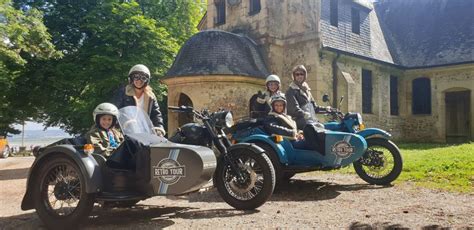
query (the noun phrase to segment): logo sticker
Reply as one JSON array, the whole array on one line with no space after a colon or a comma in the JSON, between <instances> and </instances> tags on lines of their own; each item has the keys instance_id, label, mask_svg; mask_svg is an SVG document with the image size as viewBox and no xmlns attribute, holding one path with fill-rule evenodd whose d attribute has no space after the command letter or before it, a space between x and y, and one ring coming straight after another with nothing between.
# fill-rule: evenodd
<instances>
[{"instance_id":1,"label":"logo sticker","mask_svg":"<svg viewBox=\"0 0 474 230\"><path fill-rule=\"evenodd\" d=\"M154 173L154 178L157 178L162 182L169 185L174 184L179 181L180 177L185 177L186 173L185 166L180 165L176 160L166 158L162 160L157 164L158 165L153 167Z\"/></svg>"},{"instance_id":2,"label":"logo sticker","mask_svg":"<svg viewBox=\"0 0 474 230\"><path fill-rule=\"evenodd\" d=\"M332 147L331 149L338 157L342 158L346 158L353 154L355 150L355 147L350 145L349 143L343 140L343 141L336 142Z\"/></svg>"}]
</instances>

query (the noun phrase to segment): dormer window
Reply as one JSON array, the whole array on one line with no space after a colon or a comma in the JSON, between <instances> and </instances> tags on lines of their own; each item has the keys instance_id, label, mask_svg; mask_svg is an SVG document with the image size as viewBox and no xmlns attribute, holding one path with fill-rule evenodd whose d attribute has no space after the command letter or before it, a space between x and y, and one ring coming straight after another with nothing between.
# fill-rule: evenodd
<instances>
[{"instance_id":1,"label":"dormer window","mask_svg":"<svg viewBox=\"0 0 474 230\"><path fill-rule=\"evenodd\" d=\"M330 2L330 24L337 27L338 25L338 0L329 0Z\"/></svg>"},{"instance_id":2,"label":"dormer window","mask_svg":"<svg viewBox=\"0 0 474 230\"><path fill-rule=\"evenodd\" d=\"M260 12L261 8L261 4L260 0L249 0L249 15L259 14L258 13Z\"/></svg>"},{"instance_id":3,"label":"dormer window","mask_svg":"<svg viewBox=\"0 0 474 230\"><path fill-rule=\"evenodd\" d=\"M360 34L360 13L359 9L353 8L351 10L352 32L356 34Z\"/></svg>"},{"instance_id":4,"label":"dormer window","mask_svg":"<svg viewBox=\"0 0 474 230\"><path fill-rule=\"evenodd\" d=\"M214 24L216 25L220 25L225 24L226 12L226 5L225 0L215 0L214 3L215 3L216 11L216 16L214 19Z\"/></svg>"}]
</instances>

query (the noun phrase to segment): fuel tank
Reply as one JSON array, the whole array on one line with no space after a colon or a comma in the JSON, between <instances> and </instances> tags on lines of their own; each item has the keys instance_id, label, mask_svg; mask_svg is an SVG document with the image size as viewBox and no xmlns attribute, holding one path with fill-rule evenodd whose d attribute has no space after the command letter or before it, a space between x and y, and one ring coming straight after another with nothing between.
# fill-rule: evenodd
<instances>
[{"instance_id":1,"label":"fuel tank","mask_svg":"<svg viewBox=\"0 0 474 230\"><path fill-rule=\"evenodd\" d=\"M210 181L216 168L217 162L213 151L209 148L203 146L179 144L169 142L150 145L150 183L153 189L154 195L179 195L197 190Z\"/></svg>"}]
</instances>

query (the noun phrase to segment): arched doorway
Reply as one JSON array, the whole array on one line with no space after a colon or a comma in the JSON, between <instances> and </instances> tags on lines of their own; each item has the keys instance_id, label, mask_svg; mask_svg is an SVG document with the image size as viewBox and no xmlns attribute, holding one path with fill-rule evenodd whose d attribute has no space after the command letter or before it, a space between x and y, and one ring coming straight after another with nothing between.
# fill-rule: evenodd
<instances>
[{"instance_id":1,"label":"arched doorway","mask_svg":"<svg viewBox=\"0 0 474 230\"><path fill-rule=\"evenodd\" d=\"M192 122L193 122L193 116L192 114L184 113L178 113L178 127L180 127L185 124ZM184 93L180 93L178 101L178 106L183 106L181 105L188 106L193 106L192 100L185 94Z\"/></svg>"},{"instance_id":2,"label":"arched doorway","mask_svg":"<svg viewBox=\"0 0 474 230\"><path fill-rule=\"evenodd\" d=\"M446 118L446 141L452 143L456 143L469 141L471 138L471 134L470 125L472 121L470 119L471 110L470 105L471 91L464 89L453 89L445 92Z\"/></svg>"}]
</instances>

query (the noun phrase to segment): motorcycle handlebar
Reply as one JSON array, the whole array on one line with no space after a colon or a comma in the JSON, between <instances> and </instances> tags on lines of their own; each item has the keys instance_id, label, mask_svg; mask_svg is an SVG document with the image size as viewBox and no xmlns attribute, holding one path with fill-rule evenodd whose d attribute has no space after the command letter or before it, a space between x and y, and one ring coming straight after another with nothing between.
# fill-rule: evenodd
<instances>
[{"instance_id":1,"label":"motorcycle handlebar","mask_svg":"<svg viewBox=\"0 0 474 230\"><path fill-rule=\"evenodd\" d=\"M178 107L174 106L168 106L168 109L174 112L193 112L193 108L189 106L185 106L183 105Z\"/></svg>"}]
</instances>

